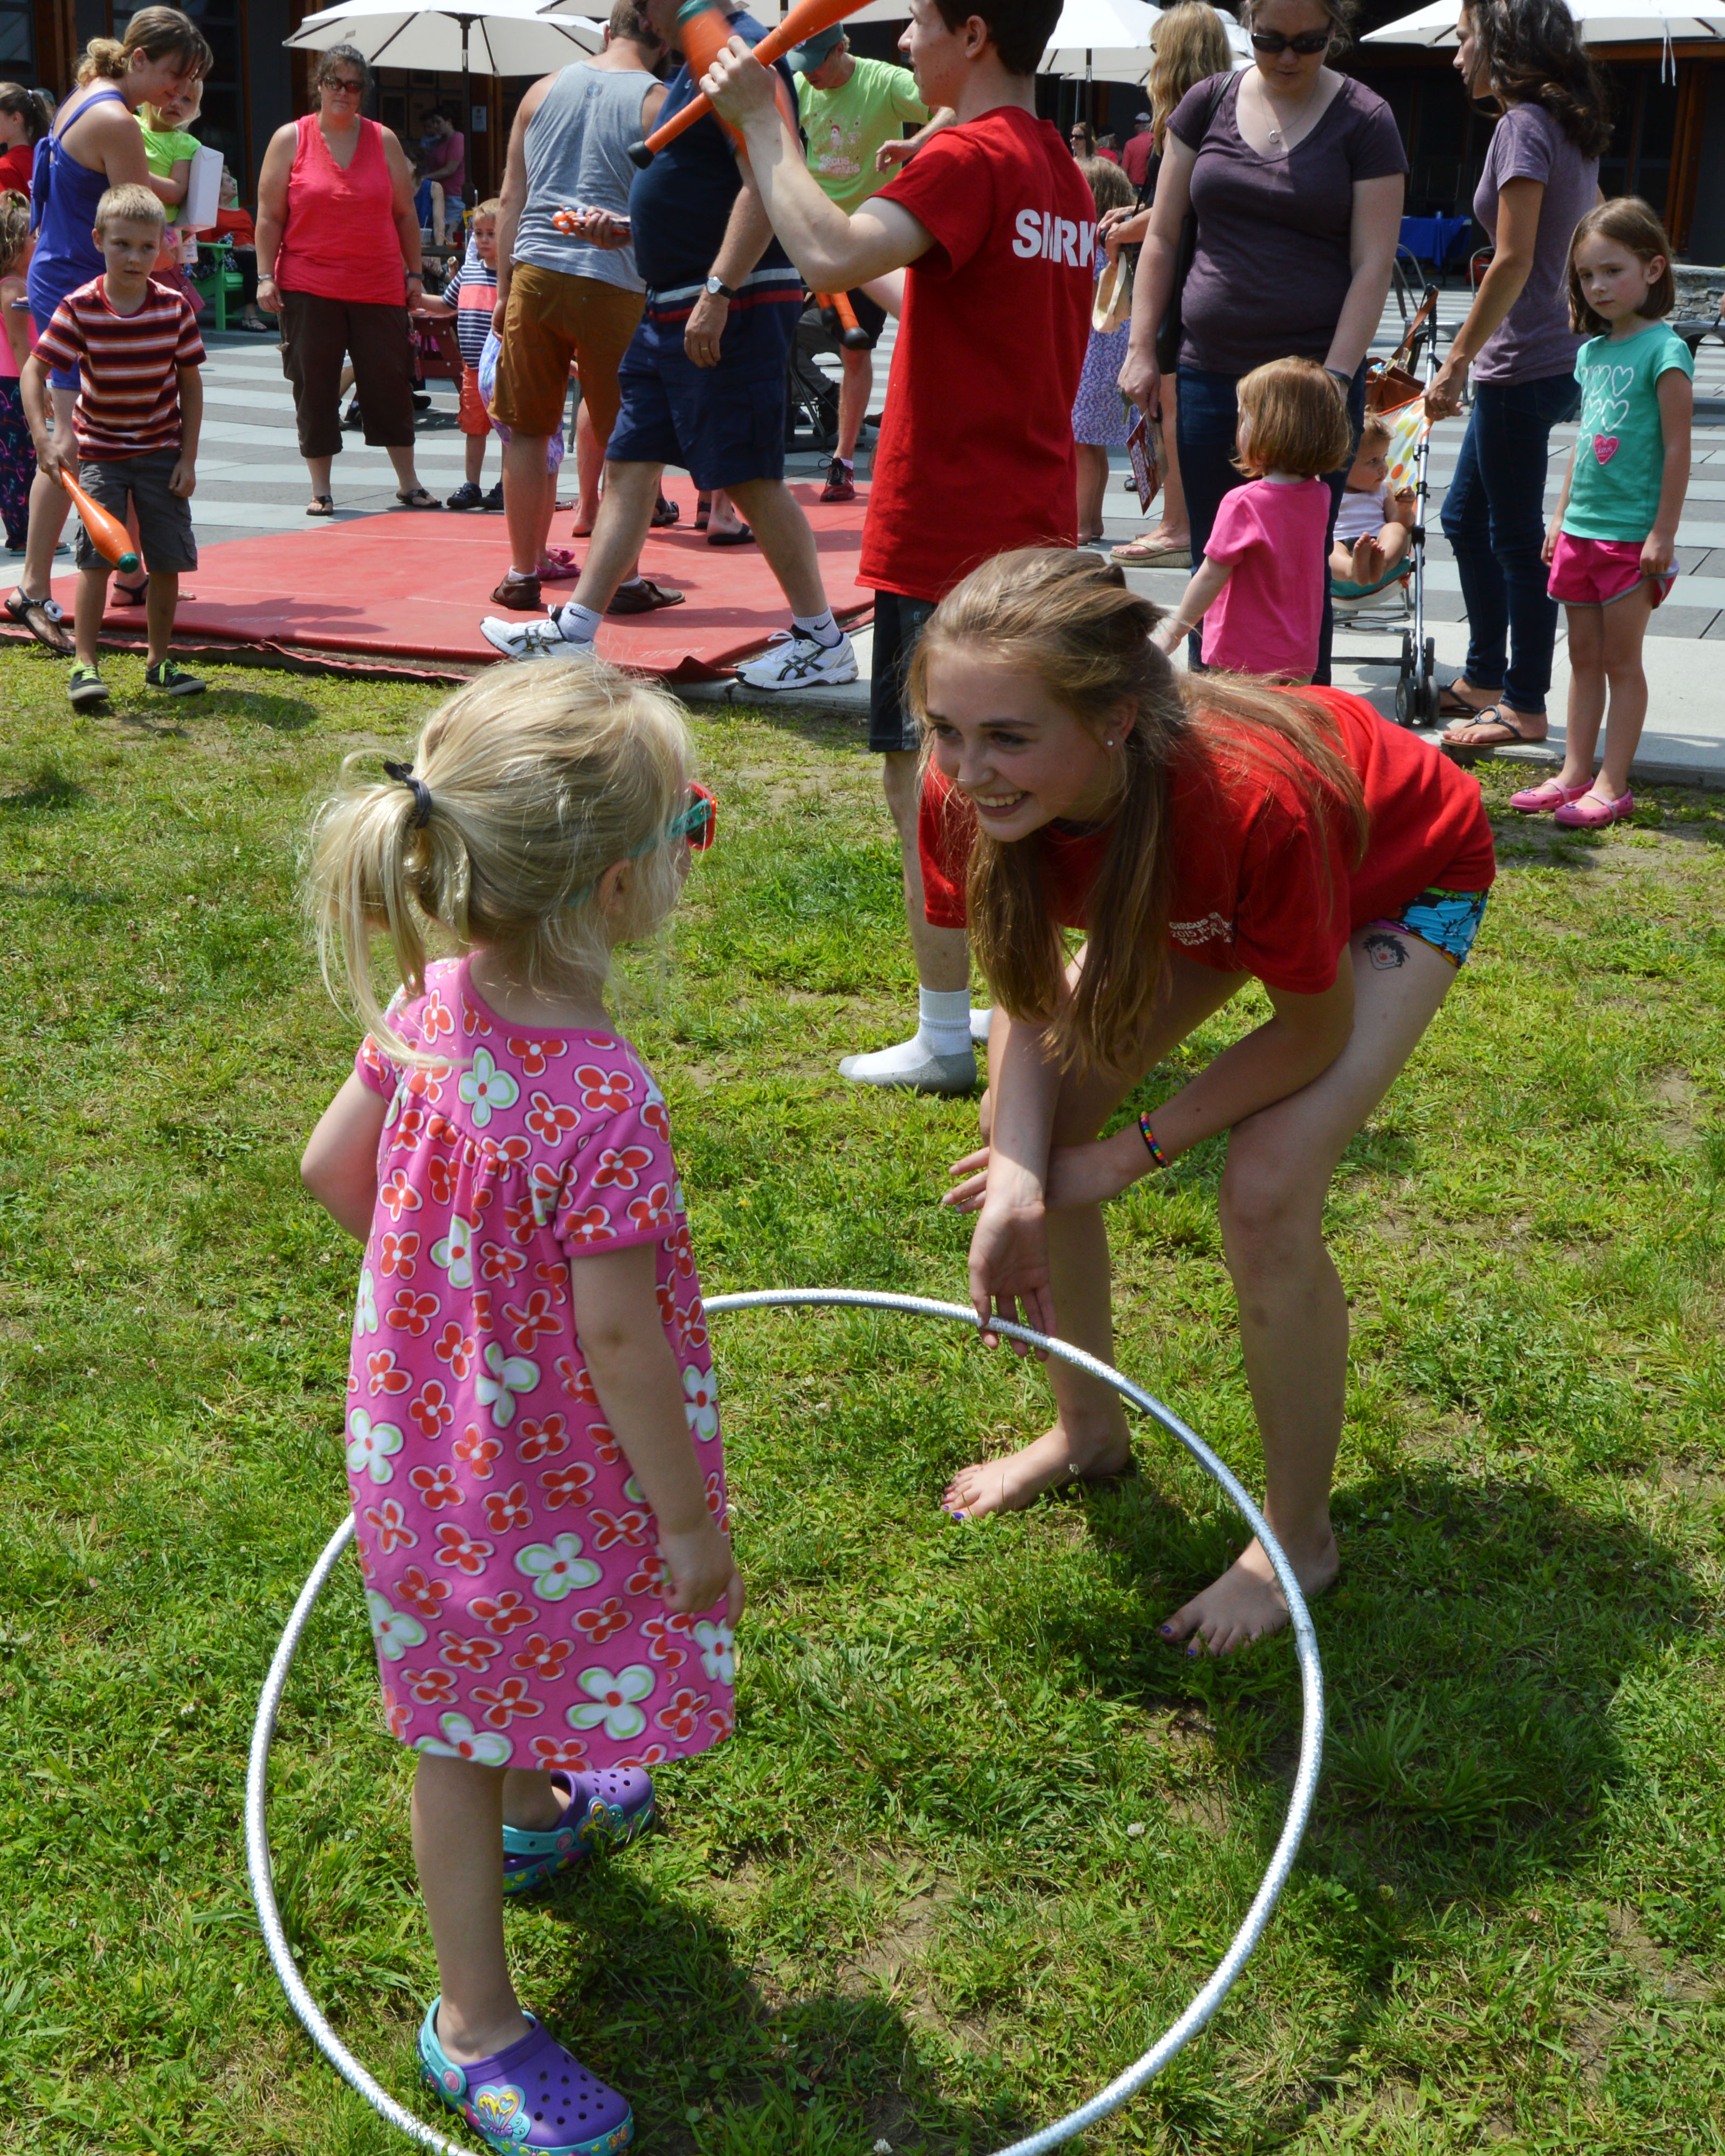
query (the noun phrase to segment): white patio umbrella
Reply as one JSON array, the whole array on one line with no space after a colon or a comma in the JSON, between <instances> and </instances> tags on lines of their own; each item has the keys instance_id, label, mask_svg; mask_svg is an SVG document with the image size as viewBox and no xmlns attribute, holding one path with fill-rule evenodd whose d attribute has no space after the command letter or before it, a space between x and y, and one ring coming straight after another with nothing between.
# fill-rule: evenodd
<instances>
[{"instance_id":1,"label":"white patio umbrella","mask_svg":"<svg viewBox=\"0 0 1725 2156\"><path fill-rule=\"evenodd\" d=\"M351 44L376 65L462 74L464 118L471 113L470 75L539 75L602 49L603 25L584 17L564 14L548 20L540 11L540 0L488 0L485 7L400 7L350 0L308 16L285 44L290 49L321 51L340 44ZM471 160L470 157L468 192L472 199Z\"/></svg>"},{"instance_id":2,"label":"white patio umbrella","mask_svg":"<svg viewBox=\"0 0 1725 2156\"><path fill-rule=\"evenodd\" d=\"M1081 49L1052 48L1045 54L1040 71L1066 77L1082 77L1086 72L1086 57L1091 64L1088 72L1104 80L1142 82L1147 75L1155 46L1156 28L1153 24L1149 49L1099 48L1086 53ZM1252 54L1249 34L1237 20L1221 8L1216 8L1230 48L1233 66L1236 71L1251 64Z\"/></svg>"},{"instance_id":3,"label":"white patio umbrella","mask_svg":"<svg viewBox=\"0 0 1725 2156\"><path fill-rule=\"evenodd\" d=\"M1675 80L1674 42L1725 39L1725 0L1680 8L1663 0L1567 0L1570 12L1589 47L1615 44L1659 41L1664 49L1664 69ZM1458 0L1440 0L1366 34L1362 42L1444 46L1457 42Z\"/></svg>"}]
</instances>

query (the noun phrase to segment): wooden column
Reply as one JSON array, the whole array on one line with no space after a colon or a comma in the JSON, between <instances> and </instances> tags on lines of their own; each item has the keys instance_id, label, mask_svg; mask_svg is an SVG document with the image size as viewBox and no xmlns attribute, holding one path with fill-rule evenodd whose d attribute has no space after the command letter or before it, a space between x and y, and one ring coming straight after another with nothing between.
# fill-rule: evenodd
<instances>
[{"instance_id":1,"label":"wooden column","mask_svg":"<svg viewBox=\"0 0 1725 2156\"><path fill-rule=\"evenodd\" d=\"M1708 64L1687 59L1678 65L1678 104L1665 216L1666 227L1679 254L1686 251L1695 208L1702 148L1702 135L1710 71Z\"/></svg>"},{"instance_id":2,"label":"wooden column","mask_svg":"<svg viewBox=\"0 0 1725 2156\"><path fill-rule=\"evenodd\" d=\"M72 88L79 49L74 0L34 0L33 18L37 81L59 98Z\"/></svg>"}]
</instances>

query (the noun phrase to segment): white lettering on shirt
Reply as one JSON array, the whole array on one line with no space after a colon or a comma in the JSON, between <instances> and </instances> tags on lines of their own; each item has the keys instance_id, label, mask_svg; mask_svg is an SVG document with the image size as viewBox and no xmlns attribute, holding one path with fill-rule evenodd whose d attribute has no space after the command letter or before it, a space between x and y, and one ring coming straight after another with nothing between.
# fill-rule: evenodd
<instances>
[{"instance_id":1,"label":"white lettering on shirt","mask_svg":"<svg viewBox=\"0 0 1725 2156\"><path fill-rule=\"evenodd\" d=\"M1094 252L1096 227L1092 222L1077 223L1055 216L1050 212L1025 207L1016 214L1013 253L1023 259L1039 259L1088 271Z\"/></svg>"},{"instance_id":2,"label":"white lettering on shirt","mask_svg":"<svg viewBox=\"0 0 1725 2156\"><path fill-rule=\"evenodd\" d=\"M1190 946L1216 940L1230 941L1233 935L1233 925L1214 911L1198 921L1183 922L1170 921L1168 932L1176 941L1184 945Z\"/></svg>"}]
</instances>

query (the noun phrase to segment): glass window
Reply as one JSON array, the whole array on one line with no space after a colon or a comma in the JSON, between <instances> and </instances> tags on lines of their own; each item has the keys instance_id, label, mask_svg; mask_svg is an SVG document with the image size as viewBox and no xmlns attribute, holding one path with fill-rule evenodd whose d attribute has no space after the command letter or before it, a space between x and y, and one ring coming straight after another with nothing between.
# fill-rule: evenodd
<instances>
[{"instance_id":1,"label":"glass window","mask_svg":"<svg viewBox=\"0 0 1725 2156\"><path fill-rule=\"evenodd\" d=\"M29 79L34 73L33 0L0 0L0 69L9 74L19 74Z\"/></svg>"}]
</instances>

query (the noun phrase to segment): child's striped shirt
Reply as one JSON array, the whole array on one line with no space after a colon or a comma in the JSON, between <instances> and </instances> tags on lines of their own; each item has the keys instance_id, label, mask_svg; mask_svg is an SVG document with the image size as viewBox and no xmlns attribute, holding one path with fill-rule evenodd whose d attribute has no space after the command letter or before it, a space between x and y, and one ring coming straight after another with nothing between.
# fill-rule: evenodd
<instances>
[{"instance_id":1,"label":"child's striped shirt","mask_svg":"<svg viewBox=\"0 0 1725 2156\"><path fill-rule=\"evenodd\" d=\"M177 370L203 362L205 353L193 310L182 295L151 280L140 309L128 316L116 312L105 296L103 278L96 278L62 300L36 347L46 364L60 371L79 367L82 382L73 416L80 455L93 460L115 460L178 446L182 437Z\"/></svg>"}]
</instances>

